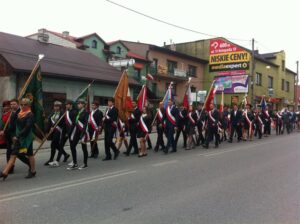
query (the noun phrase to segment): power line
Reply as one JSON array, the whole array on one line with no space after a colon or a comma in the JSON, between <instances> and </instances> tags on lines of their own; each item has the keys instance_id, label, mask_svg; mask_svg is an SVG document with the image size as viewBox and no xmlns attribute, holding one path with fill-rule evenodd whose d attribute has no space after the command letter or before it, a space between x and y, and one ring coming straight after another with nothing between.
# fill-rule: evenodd
<instances>
[{"instance_id":1,"label":"power line","mask_svg":"<svg viewBox=\"0 0 300 224\"><path fill-rule=\"evenodd\" d=\"M110 0L105 0L108 2L117 6L125 9L134 13L145 17L161 23L177 28L183 30L206 36L213 37L220 37L217 35L215 35L202 32L192 29L188 28L168 22L163 20L146 14L139 11L133 9L120 4L112 1ZM227 38L226 36L226 39L237 41L250 41L250 40L234 38Z\"/></svg>"}]
</instances>

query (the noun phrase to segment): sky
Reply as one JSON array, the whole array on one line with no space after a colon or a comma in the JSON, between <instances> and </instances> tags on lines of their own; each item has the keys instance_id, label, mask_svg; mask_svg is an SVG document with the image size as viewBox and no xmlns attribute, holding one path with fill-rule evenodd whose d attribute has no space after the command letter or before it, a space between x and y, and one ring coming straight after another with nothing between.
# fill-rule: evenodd
<instances>
[{"instance_id":1,"label":"sky","mask_svg":"<svg viewBox=\"0 0 300 224\"><path fill-rule=\"evenodd\" d=\"M215 36L221 36L227 38L233 42L251 49L251 39L255 38L255 49L262 53L284 50L286 54L286 64L289 69L296 71L296 61L300 59L300 12L300 0L294 0L209 0L128 0L110 0L130 8L159 19L190 29ZM106 0L86 0L82 1L70 0L53 0L49 1L29 0L3 0L1 4L0 23L0 31L17 35L24 36L34 33L41 28L59 32L68 31L74 36L81 36L95 32L107 42L119 39L144 42L162 46L165 41L168 45L171 42L177 43L210 38L212 37L179 29L141 16L113 4Z\"/></svg>"}]
</instances>

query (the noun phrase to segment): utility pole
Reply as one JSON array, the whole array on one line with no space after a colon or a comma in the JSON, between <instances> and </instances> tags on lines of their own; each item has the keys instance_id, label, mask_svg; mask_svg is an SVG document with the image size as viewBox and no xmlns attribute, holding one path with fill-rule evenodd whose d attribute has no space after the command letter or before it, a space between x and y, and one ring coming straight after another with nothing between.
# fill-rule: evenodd
<instances>
[{"instance_id":1,"label":"utility pole","mask_svg":"<svg viewBox=\"0 0 300 224\"><path fill-rule=\"evenodd\" d=\"M251 63L251 83L250 81L251 89L251 103L253 107L255 107L254 102L255 102L254 99L254 90L255 74L255 58L254 45L255 41L253 37L252 39L252 46Z\"/></svg>"},{"instance_id":2,"label":"utility pole","mask_svg":"<svg viewBox=\"0 0 300 224\"><path fill-rule=\"evenodd\" d=\"M296 61L296 71L297 75L296 78L295 93L295 102L297 112L298 110L298 97L299 99L298 93L298 89L299 75L298 66L299 68L299 61Z\"/></svg>"}]
</instances>

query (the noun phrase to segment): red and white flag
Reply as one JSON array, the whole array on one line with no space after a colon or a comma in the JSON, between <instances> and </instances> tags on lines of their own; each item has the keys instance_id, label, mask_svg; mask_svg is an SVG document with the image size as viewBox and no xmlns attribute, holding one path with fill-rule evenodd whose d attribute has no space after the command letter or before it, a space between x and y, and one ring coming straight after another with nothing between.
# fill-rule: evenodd
<instances>
[{"instance_id":1,"label":"red and white flag","mask_svg":"<svg viewBox=\"0 0 300 224\"><path fill-rule=\"evenodd\" d=\"M146 79L150 81L154 80L154 78L149 72L146 76Z\"/></svg>"},{"instance_id":2,"label":"red and white flag","mask_svg":"<svg viewBox=\"0 0 300 224\"><path fill-rule=\"evenodd\" d=\"M206 99L205 104L204 106L207 111L210 111L210 104L213 103L217 89L218 89L218 86L215 86L214 83L213 81L212 86L208 94Z\"/></svg>"},{"instance_id":3,"label":"red and white flag","mask_svg":"<svg viewBox=\"0 0 300 224\"><path fill-rule=\"evenodd\" d=\"M143 86L137 98L137 105L140 111L142 111L143 107L146 106L147 106L148 100L147 93L147 89L146 85L143 85Z\"/></svg>"},{"instance_id":4,"label":"red and white flag","mask_svg":"<svg viewBox=\"0 0 300 224\"><path fill-rule=\"evenodd\" d=\"M183 101L183 106L188 109L191 104L192 106L192 100L190 84L189 84L185 93Z\"/></svg>"},{"instance_id":5,"label":"red and white flag","mask_svg":"<svg viewBox=\"0 0 300 224\"><path fill-rule=\"evenodd\" d=\"M222 113L223 113L224 109L224 91L222 91L221 100L219 112Z\"/></svg>"}]
</instances>

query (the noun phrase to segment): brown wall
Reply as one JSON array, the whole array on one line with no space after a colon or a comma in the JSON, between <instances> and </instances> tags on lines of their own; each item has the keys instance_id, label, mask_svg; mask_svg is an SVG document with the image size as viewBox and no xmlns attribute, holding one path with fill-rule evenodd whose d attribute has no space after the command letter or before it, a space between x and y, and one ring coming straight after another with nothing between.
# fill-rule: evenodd
<instances>
[{"instance_id":1,"label":"brown wall","mask_svg":"<svg viewBox=\"0 0 300 224\"><path fill-rule=\"evenodd\" d=\"M173 55L152 50L152 51L149 52L148 57L149 60L158 59L158 65L168 66L167 65L167 61L169 60L178 62L177 63L177 67L178 69L188 71L188 65L191 65L196 67L196 76L192 78L191 82L191 86L192 86L196 87L196 91L201 90L203 89L204 73L204 66L202 63L187 59ZM176 85L176 95L175 100L179 103L183 101L183 98L186 90L187 82L188 81L181 81L173 80L171 75L168 79L163 79L156 81L159 91L164 92L166 87L166 83L170 83L172 81L177 84ZM167 75L164 76L168 77Z\"/></svg>"}]
</instances>

